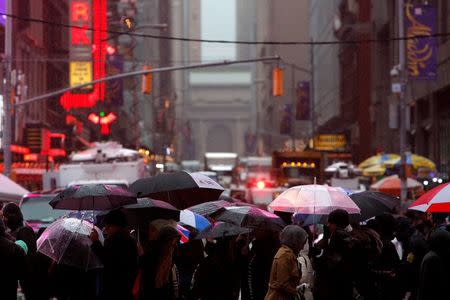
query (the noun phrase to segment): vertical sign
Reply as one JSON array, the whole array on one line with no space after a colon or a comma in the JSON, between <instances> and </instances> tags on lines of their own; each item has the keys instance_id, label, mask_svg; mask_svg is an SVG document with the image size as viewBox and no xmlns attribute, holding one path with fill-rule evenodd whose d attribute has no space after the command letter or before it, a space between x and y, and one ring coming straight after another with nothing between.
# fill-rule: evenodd
<instances>
[{"instance_id":1,"label":"vertical sign","mask_svg":"<svg viewBox=\"0 0 450 300\"><path fill-rule=\"evenodd\" d=\"M409 39L406 42L407 60L408 74L410 79L428 80L432 80L436 79L437 69L437 47L436 38L431 36L436 33L436 22L437 18L436 13L436 9L430 5L406 3L405 8L405 22L406 34Z\"/></svg>"},{"instance_id":2,"label":"vertical sign","mask_svg":"<svg viewBox=\"0 0 450 300\"><path fill-rule=\"evenodd\" d=\"M107 30L107 0L70 0L70 22L75 27L70 28L70 63L69 67L70 73L70 84L73 86L80 84L89 82L93 80L105 77L105 66ZM105 94L105 82L100 82L81 90L64 93L60 98L60 104L68 111L74 108L89 108L94 106L97 101L103 101Z\"/></svg>"},{"instance_id":3,"label":"vertical sign","mask_svg":"<svg viewBox=\"0 0 450 300\"><path fill-rule=\"evenodd\" d=\"M285 104L282 112L281 115L282 116L280 122L280 134L286 135L290 135L292 132L292 105L290 104Z\"/></svg>"},{"instance_id":4,"label":"vertical sign","mask_svg":"<svg viewBox=\"0 0 450 300\"><path fill-rule=\"evenodd\" d=\"M296 103L296 120L310 120L310 83L307 81L301 81L297 84L296 93L297 100Z\"/></svg>"},{"instance_id":5,"label":"vertical sign","mask_svg":"<svg viewBox=\"0 0 450 300\"><path fill-rule=\"evenodd\" d=\"M70 0L70 25L74 27L70 27L70 43L69 52L70 62L69 66L70 74L70 86L74 86L92 81L92 31L87 29L92 27L92 5L91 0ZM84 87L77 93L92 89L92 87Z\"/></svg>"}]
</instances>

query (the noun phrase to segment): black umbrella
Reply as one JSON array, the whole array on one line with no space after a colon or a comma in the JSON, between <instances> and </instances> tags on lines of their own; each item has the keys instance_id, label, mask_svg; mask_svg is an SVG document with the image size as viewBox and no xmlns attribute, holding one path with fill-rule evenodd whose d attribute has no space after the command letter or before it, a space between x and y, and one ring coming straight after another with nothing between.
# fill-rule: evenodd
<instances>
[{"instance_id":1,"label":"black umbrella","mask_svg":"<svg viewBox=\"0 0 450 300\"><path fill-rule=\"evenodd\" d=\"M226 200L218 200L214 201L211 201L202 203L189 207L188 209L193 212L203 216L210 216L218 213L223 210L224 210L225 207L234 206L248 206L248 204L243 202L238 201L236 202L230 202Z\"/></svg>"},{"instance_id":2,"label":"black umbrella","mask_svg":"<svg viewBox=\"0 0 450 300\"><path fill-rule=\"evenodd\" d=\"M278 216L265 210L260 209L256 207L246 206L230 206L225 208L216 214L218 215L212 217L216 220L234 224L238 226L252 228L263 228L275 230L281 230L287 225Z\"/></svg>"},{"instance_id":3,"label":"black umbrella","mask_svg":"<svg viewBox=\"0 0 450 300\"><path fill-rule=\"evenodd\" d=\"M207 228L203 231L197 234L196 239L212 238L213 239L239 235L242 234L246 234L248 233L252 230L248 228L243 228L235 225L233 224L222 222L216 222Z\"/></svg>"},{"instance_id":4,"label":"black umbrella","mask_svg":"<svg viewBox=\"0 0 450 300\"><path fill-rule=\"evenodd\" d=\"M363 191L365 192L351 194L350 197L360 209L361 219L366 220L384 213L394 213L398 207L399 203L399 199L397 197L382 193L373 191Z\"/></svg>"},{"instance_id":5,"label":"black umbrella","mask_svg":"<svg viewBox=\"0 0 450 300\"><path fill-rule=\"evenodd\" d=\"M198 173L191 173L180 171L181 172L169 173L163 173L154 177L139 179L131 185L130 190L135 193L139 197L148 197L169 202L178 208L183 209L196 204L208 201L217 200L220 195L223 191L223 188L213 180L206 176Z\"/></svg>"},{"instance_id":6,"label":"black umbrella","mask_svg":"<svg viewBox=\"0 0 450 300\"><path fill-rule=\"evenodd\" d=\"M156 219L172 219L179 222L180 215L180 211L170 204L164 201L150 199L148 198L139 198L136 204L132 204L126 205L122 208L127 216L128 222L130 226L137 228L137 227L146 228L149 222Z\"/></svg>"},{"instance_id":7,"label":"black umbrella","mask_svg":"<svg viewBox=\"0 0 450 300\"><path fill-rule=\"evenodd\" d=\"M49 203L54 209L71 210L76 210L80 211L85 210L109 210L123 206L128 204L132 204L137 202L136 196L124 189L116 185L98 184L89 184L87 185L76 185L65 189L53 198Z\"/></svg>"}]
</instances>

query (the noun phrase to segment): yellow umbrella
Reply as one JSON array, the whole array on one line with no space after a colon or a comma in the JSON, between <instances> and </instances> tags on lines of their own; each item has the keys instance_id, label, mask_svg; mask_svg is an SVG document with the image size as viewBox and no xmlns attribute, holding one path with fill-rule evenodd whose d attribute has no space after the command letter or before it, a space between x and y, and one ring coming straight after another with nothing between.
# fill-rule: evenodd
<instances>
[{"instance_id":1,"label":"yellow umbrella","mask_svg":"<svg viewBox=\"0 0 450 300\"><path fill-rule=\"evenodd\" d=\"M411 165L414 169L421 169L419 168L427 169L431 171L435 171L436 170L436 166L434 162L427 158L419 155L413 154L407 154L406 161L407 165ZM400 157L396 158L390 159L384 162L384 166L388 168L391 168L401 163L400 162L401 158Z\"/></svg>"},{"instance_id":2,"label":"yellow umbrella","mask_svg":"<svg viewBox=\"0 0 450 300\"><path fill-rule=\"evenodd\" d=\"M370 167L378 165L383 165L384 162L391 159L400 158L400 156L396 154L377 154L379 155L372 156L360 163L358 167L363 170Z\"/></svg>"},{"instance_id":3,"label":"yellow umbrella","mask_svg":"<svg viewBox=\"0 0 450 300\"><path fill-rule=\"evenodd\" d=\"M375 177L384 175L386 170L386 169L384 166L380 165L373 165L373 166L363 169L362 172L363 176L371 177Z\"/></svg>"}]
</instances>

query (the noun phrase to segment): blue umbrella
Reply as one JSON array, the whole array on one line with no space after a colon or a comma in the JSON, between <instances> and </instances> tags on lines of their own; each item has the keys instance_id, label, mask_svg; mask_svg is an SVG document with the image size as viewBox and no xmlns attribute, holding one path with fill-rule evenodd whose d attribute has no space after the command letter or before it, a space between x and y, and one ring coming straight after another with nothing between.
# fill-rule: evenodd
<instances>
[{"instance_id":1,"label":"blue umbrella","mask_svg":"<svg viewBox=\"0 0 450 300\"><path fill-rule=\"evenodd\" d=\"M185 209L180 211L180 223L190 226L200 231L204 230L206 228L211 225L209 221L204 217L189 210Z\"/></svg>"}]
</instances>

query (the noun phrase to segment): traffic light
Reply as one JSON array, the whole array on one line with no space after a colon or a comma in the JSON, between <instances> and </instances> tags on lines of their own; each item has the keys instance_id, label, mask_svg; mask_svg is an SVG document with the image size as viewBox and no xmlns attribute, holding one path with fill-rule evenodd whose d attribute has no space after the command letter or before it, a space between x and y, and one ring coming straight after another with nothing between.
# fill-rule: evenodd
<instances>
[{"instance_id":1,"label":"traffic light","mask_svg":"<svg viewBox=\"0 0 450 300\"><path fill-rule=\"evenodd\" d=\"M272 77L273 89L272 87L273 92L273 96L277 97L283 95L283 71L281 68L277 67L273 69L272 73Z\"/></svg>"},{"instance_id":2,"label":"traffic light","mask_svg":"<svg viewBox=\"0 0 450 300\"><path fill-rule=\"evenodd\" d=\"M142 75L142 83L141 90L143 94L150 94L152 90L152 73L150 73ZM150 70L153 68L150 66L145 66L144 65L143 70Z\"/></svg>"}]
</instances>

